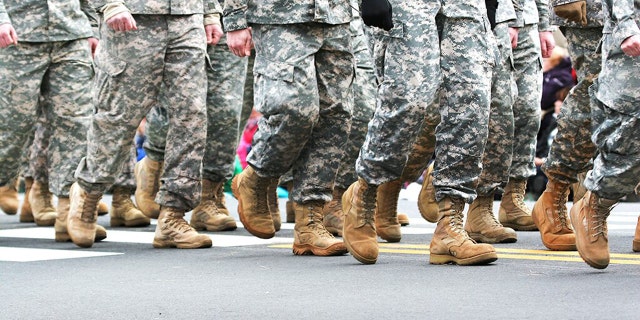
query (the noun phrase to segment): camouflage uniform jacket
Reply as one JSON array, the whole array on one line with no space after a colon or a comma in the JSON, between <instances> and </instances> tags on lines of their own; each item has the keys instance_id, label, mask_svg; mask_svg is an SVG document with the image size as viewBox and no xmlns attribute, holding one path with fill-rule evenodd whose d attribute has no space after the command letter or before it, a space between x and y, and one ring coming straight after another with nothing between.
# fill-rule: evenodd
<instances>
[{"instance_id":1,"label":"camouflage uniform jacket","mask_svg":"<svg viewBox=\"0 0 640 320\"><path fill-rule=\"evenodd\" d=\"M499 0L498 3L499 3L498 8L496 14L496 23L501 23L511 21L515 21L517 17L515 11L513 4L511 0Z\"/></svg>"},{"instance_id":2,"label":"camouflage uniform jacket","mask_svg":"<svg viewBox=\"0 0 640 320\"><path fill-rule=\"evenodd\" d=\"M509 24L510 27L520 28L527 25L538 24L538 31L551 31L551 26L549 20L549 5L548 0L512 0L516 13L516 21Z\"/></svg>"},{"instance_id":3,"label":"camouflage uniform jacket","mask_svg":"<svg viewBox=\"0 0 640 320\"><path fill-rule=\"evenodd\" d=\"M247 28L250 23L263 24L289 24L314 22L328 24L340 24L349 23L352 19L352 9L348 1L342 0L299 0L295 1L287 0L226 0L224 6L224 21L225 31L230 31L239 30Z\"/></svg>"},{"instance_id":4,"label":"camouflage uniform jacket","mask_svg":"<svg viewBox=\"0 0 640 320\"><path fill-rule=\"evenodd\" d=\"M117 2L124 2L124 4L132 14L151 15L185 15L209 13L220 13L220 6L217 0L93 0L95 7L99 9L108 3Z\"/></svg>"},{"instance_id":5,"label":"camouflage uniform jacket","mask_svg":"<svg viewBox=\"0 0 640 320\"><path fill-rule=\"evenodd\" d=\"M575 22L569 21L563 18L558 17L553 11L553 7L584 0L551 0L550 3L551 8L550 13L551 17L550 19L552 24L554 25L577 28L603 27L603 21L602 4L601 0L586 0L587 21L587 25L583 26L580 24Z\"/></svg>"},{"instance_id":6,"label":"camouflage uniform jacket","mask_svg":"<svg viewBox=\"0 0 640 320\"><path fill-rule=\"evenodd\" d=\"M97 28L97 21L95 12L88 0L0 0L0 24L11 24L16 31L19 41L30 42L46 42L74 40L96 36L92 31L92 25Z\"/></svg>"},{"instance_id":7,"label":"camouflage uniform jacket","mask_svg":"<svg viewBox=\"0 0 640 320\"><path fill-rule=\"evenodd\" d=\"M619 48L623 41L629 37L635 35L640 35L640 0L604 0L603 3L604 15L606 16L603 33L612 34L614 43L617 48Z\"/></svg>"}]
</instances>

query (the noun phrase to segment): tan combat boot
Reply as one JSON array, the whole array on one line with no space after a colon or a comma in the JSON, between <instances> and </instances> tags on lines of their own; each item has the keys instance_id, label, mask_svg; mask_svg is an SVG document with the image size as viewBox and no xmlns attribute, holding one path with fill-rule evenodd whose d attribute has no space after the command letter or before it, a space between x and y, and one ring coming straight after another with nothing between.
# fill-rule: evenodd
<instances>
[{"instance_id":1,"label":"tan combat boot","mask_svg":"<svg viewBox=\"0 0 640 320\"><path fill-rule=\"evenodd\" d=\"M52 195L49 190L47 182L34 181L34 182L29 193L29 200L36 225L41 226L53 226L57 217L57 213L52 203Z\"/></svg>"},{"instance_id":2,"label":"tan combat boot","mask_svg":"<svg viewBox=\"0 0 640 320\"><path fill-rule=\"evenodd\" d=\"M587 171L579 173L578 172L577 177L578 181L570 185L573 192L573 203L575 203L582 199L587 191L587 190L584 186L584 182L586 178L587 172Z\"/></svg>"},{"instance_id":3,"label":"tan combat boot","mask_svg":"<svg viewBox=\"0 0 640 320\"><path fill-rule=\"evenodd\" d=\"M568 200L569 190L569 185L549 180L545 190L535 204L532 211L532 218L540 232L542 242L549 250L568 251L576 251L575 234L569 223L566 204Z\"/></svg>"},{"instance_id":4,"label":"tan combat boot","mask_svg":"<svg viewBox=\"0 0 640 320\"><path fill-rule=\"evenodd\" d=\"M277 193L278 181L277 179L273 179L270 185L269 185L267 193L269 210L273 221L275 232L279 231L281 227L281 217L279 208L278 195Z\"/></svg>"},{"instance_id":5,"label":"tan combat boot","mask_svg":"<svg viewBox=\"0 0 640 320\"><path fill-rule=\"evenodd\" d=\"M294 202L292 198L292 196L293 182L287 182L286 185L288 192L288 199L286 202L286 222L289 223L294 223L295 221L295 215Z\"/></svg>"},{"instance_id":6,"label":"tan combat boot","mask_svg":"<svg viewBox=\"0 0 640 320\"><path fill-rule=\"evenodd\" d=\"M110 215L110 227L117 227L123 226L128 227L142 227L150 225L150 219L145 215L136 207L131 199L132 192L128 188L120 187L114 187Z\"/></svg>"},{"instance_id":7,"label":"tan combat boot","mask_svg":"<svg viewBox=\"0 0 640 320\"><path fill-rule=\"evenodd\" d=\"M8 215L13 215L17 214L19 206L19 201L17 187L17 180L12 180L5 185L0 187L0 209Z\"/></svg>"},{"instance_id":8,"label":"tan combat boot","mask_svg":"<svg viewBox=\"0 0 640 320\"><path fill-rule=\"evenodd\" d=\"M594 193L587 191L582 199L573 205L570 212L571 223L575 231L576 245L578 251L583 260L589 265L594 268L603 269L608 266L610 257L609 252L607 229L607 219L613 206L618 203L616 200L612 200L600 198Z\"/></svg>"},{"instance_id":9,"label":"tan combat boot","mask_svg":"<svg viewBox=\"0 0 640 320\"><path fill-rule=\"evenodd\" d=\"M238 213L241 221L248 232L259 238L268 239L275 236L275 229L272 216L268 206L268 188L274 179L268 178L260 177L251 166L247 166L242 172L234 177L232 181L232 190L234 195L238 200Z\"/></svg>"},{"instance_id":10,"label":"tan combat boot","mask_svg":"<svg viewBox=\"0 0 640 320\"><path fill-rule=\"evenodd\" d=\"M101 201L98 204L98 216L102 216L108 214L109 212L109 207L105 202Z\"/></svg>"},{"instance_id":11,"label":"tan combat boot","mask_svg":"<svg viewBox=\"0 0 640 320\"><path fill-rule=\"evenodd\" d=\"M332 197L331 201L324 206L323 213L324 217L323 220L323 224L330 233L335 236L342 236L344 218L344 214L342 208L342 196L346 190L340 187L334 186Z\"/></svg>"},{"instance_id":12,"label":"tan combat boot","mask_svg":"<svg viewBox=\"0 0 640 320\"><path fill-rule=\"evenodd\" d=\"M399 242L402 236L401 231L401 226L397 217L397 208L399 195L402 185L402 181L398 179L383 184L378 187L377 190L375 217L375 224L377 235L381 238L389 242Z\"/></svg>"},{"instance_id":13,"label":"tan combat boot","mask_svg":"<svg viewBox=\"0 0 640 320\"><path fill-rule=\"evenodd\" d=\"M102 197L102 193L96 192L86 192L77 182L72 185L70 192L70 207L66 225L68 233L73 243L81 247L91 247L95 241L96 235L97 207L98 203Z\"/></svg>"},{"instance_id":14,"label":"tan combat boot","mask_svg":"<svg viewBox=\"0 0 640 320\"><path fill-rule=\"evenodd\" d=\"M517 234L513 229L502 226L497 220L493 213L493 203L494 193L488 195L478 196L470 206L469 209L464 229L473 240L480 243L512 243L517 241Z\"/></svg>"},{"instance_id":15,"label":"tan combat boot","mask_svg":"<svg viewBox=\"0 0 640 320\"><path fill-rule=\"evenodd\" d=\"M374 217L375 213L377 185L368 185L363 179L359 179L347 189L343 195L342 201L343 211L345 215L343 229L343 237L345 245L354 258L364 264L374 264L377 260L379 250L377 240Z\"/></svg>"},{"instance_id":16,"label":"tan combat boot","mask_svg":"<svg viewBox=\"0 0 640 320\"><path fill-rule=\"evenodd\" d=\"M25 180L25 194L23 202L20 210L19 221L22 222L34 222L33 212L29 200L29 196L34 180L34 179L29 177L25 177L24 182Z\"/></svg>"},{"instance_id":17,"label":"tan combat boot","mask_svg":"<svg viewBox=\"0 0 640 320\"><path fill-rule=\"evenodd\" d=\"M294 230L293 254L298 255L333 256L346 254L347 250L343 242L336 239L326 229L323 224L323 212L324 202L311 201L306 203L301 204L295 203L295 208L296 220Z\"/></svg>"},{"instance_id":18,"label":"tan combat boot","mask_svg":"<svg viewBox=\"0 0 640 320\"><path fill-rule=\"evenodd\" d=\"M155 202L155 198L160 186L160 178L163 162L154 161L145 156L141 161L137 162L135 166L136 189L135 194L136 203L138 207L147 217L157 219L159 215L160 205Z\"/></svg>"},{"instance_id":19,"label":"tan combat boot","mask_svg":"<svg viewBox=\"0 0 640 320\"><path fill-rule=\"evenodd\" d=\"M55 242L67 242L72 241L67 231L67 217L69 212L70 206L70 198L59 197L58 200L57 210L58 214L54 225L55 235ZM102 240L106 239L107 235L106 229L100 225L96 224L96 230L95 241L98 242Z\"/></svg>"},{"instance_id":20,"label":"tan combat boot","mask_svg":"<svg viewBox=\"0 0 640 320\"><path fill-rule=\"evenodd\" d=\"M185 249L208 248L212 246L211 238L206 235L201 235L190 226L184 219L184 211L176 208L166 207L161 207L160 213L154 236L153 245L156 248L176 248Z\"/></svg>"},{"instance_id":21,"label":"tan combat boot","mask_svg":"<svg viewBox=\"0 0 640 320\"><path fill-rule=\"evenodd\" d=\"M398 222L399 222L401 226L406 226L410 224L409 216L403 213L399 213L397 214Z\"/></svg>"},{"instance_id":22,"label":"tan combat boot","mask_svg":"<svg viewBox=\"0 0 640 320\"><path fill-rule=\"evenodd\" d=\"M225 182L220 182L222 183L216 183L213 185L214 189L215 200L215 204L218 210L219 211L224 214L228 216L230 216L230 212L226 206L226 200L224 192L224 188Z\"/></svg>"},{"instance_id":23,"label":"tan combat boot","mask_svg":"<svg viewBox=\"0 0 640 320\"><path fill-rule=\"evenodd\" d=\"M526 180L521 180L509 179L504 191L500 205L499 214L499 221L503 226L511 228L517 231L536 231L538 230L531 216L531 211L524 202L524 198L526 187Z\"/></svg>"},{"instance_id":24,"label":"tan combat boot","mask_svg":"<svg viewBox=\"0 0 640 320\"><path fill-rule=\"evenodd\" d=\"M633 240L633 244L632 248L634 252L640 252L640 217L639 215L636 228L635 235Z\"/></svg>"},{"instance_id":25,"label":"tan combat boot","mask_svg":"<svg viewBox=\"0 0 640 320\"><path fill-rule=\"evenodd\" d=\"M436 200L436 194L435 189L433 185L433 179L432 174L434 167L434 163L431 163L428 167L423 176L423 183L418 198L418 207L422 217L429 222L434 223L438 222L439 218L438 215L439 211L438 204Z\"/></svg>"},{"instance_id":26,"label":"tan combat boot","mask_svg":"<svg viewBox=\"0 0 640 320\"><path fill-rule=\"evenodd\" d=\"M465 204L462 199L445 197L439 204L439 213L440 219L437 224L430 246L430 264L441 264L454 263L460 265L474 265L487 264L497 260L497 255L493 246L486 244L477 244L467 233L463 228L463 212Z\"/></svg>"},{"instance_id":27,"label":"tan combat boot","mask_svg":"<svg viewBox=\"0 0 640 320\"><path fill-rule=\"evenodd\" d=\"M220 189L224 182L214 182L207 179L202 179L202 187L201 200L198 206L192 210L190 225L197 231L203 230L212 231L228 231L238 229L235 220L230 216L221 212L216 204L216 188Z\"/></svg>"}]
</instances>

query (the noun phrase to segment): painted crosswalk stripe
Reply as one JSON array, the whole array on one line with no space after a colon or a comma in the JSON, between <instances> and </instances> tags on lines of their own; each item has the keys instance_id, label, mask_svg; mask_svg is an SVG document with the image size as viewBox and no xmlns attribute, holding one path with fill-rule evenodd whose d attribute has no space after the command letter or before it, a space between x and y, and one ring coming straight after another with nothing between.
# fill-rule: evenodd
<instances>
[{"instance_id":1,"label":"painted crosswalk stripe","mask_svg":"<svg viewBox=\"0 0 640 320\"><path fill-rule=\"evenodd\" d=\"M233 235L225 235L206 233L212 240L214 247L228 247L258 245L265 245L283 243L292 243L294 239L283 237L276 237L269 239L261 239L253 236ZM103 242L137 243L142 244L152 244L155 232L141 231L133 231L107 230L107 238ZM36 228L27 228L0 230L0 237L13 238L44 239L54 240L54 231L52 227L38 227Z\"/></svg>"},{"instance_id":2,"label":"painted crosswalk stripe","mask_svg":"<svg viewBox=\"0 0 640 320\"><path fill-rule=\"evenodd\" d=\"M45 249L29 248L7 247L0 247L0 261L15 262L26 262L50 260L82 258L106 256L122 255L124 253L112 252L84 251L82 250L63 250Z\"/></svg>"}]
</instances>

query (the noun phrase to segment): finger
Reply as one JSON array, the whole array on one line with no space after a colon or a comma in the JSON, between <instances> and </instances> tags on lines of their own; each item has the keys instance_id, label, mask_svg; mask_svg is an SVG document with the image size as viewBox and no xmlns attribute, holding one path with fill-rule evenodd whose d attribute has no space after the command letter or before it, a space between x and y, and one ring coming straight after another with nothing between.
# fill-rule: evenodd
<instances>
[{"instance_id":1,"label":"finger","mask_svg":"<svg viewBox=\"0 0 640 320\"><path fill-rule=\"evenodd\" d=\"M210 30L207 30L206 35L206 40L207 44L212 44L213 40Z\"/></svg>"},{"instance_id":2,"label":"finger","mask_svg":"<svg viewBox=\"0 0 640 320\"><path fill-rule=\"evenodd\" d=\"M14 29L12 28L10 31L10 35L12 39L12 43L15 45L19 44L18 43L18 38L16 33Z\"/></svg>"},{"instance_id":3,"label":"finger","mask_svg":"<svg viewBox=\"0 0 640 320\"><path fill-rule=\"evenodd\" d=\"M251 44L252 42L251 37L247 37L247 38L244 45L243 56L249 56L251 52Z\"/></svg>"},{"instance_id":4,"label":"finger","mask_svg":"<svg viewBox=\"0 0 640 320\"><path fill-rule=\"evenodd\" d=\"M130 20L131 21L133 30L137 30L137 24L134 18L131 15Z\"/></svg>"}]
</instances>

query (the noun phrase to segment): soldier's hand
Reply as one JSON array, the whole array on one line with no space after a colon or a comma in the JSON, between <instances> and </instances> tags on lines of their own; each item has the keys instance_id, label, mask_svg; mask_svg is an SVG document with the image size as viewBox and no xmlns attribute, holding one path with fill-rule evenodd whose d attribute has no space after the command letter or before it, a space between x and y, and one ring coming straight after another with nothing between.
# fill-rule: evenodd
<instances>
[{"instance_id":1,"label":"soldier's hand","mask_svg":"<svg viewBox=\"0 0 640 320\"><path fill-rule=\"evenodd\" d=\"M629 37L622 42L621 47L622 51L626 54L632 57L636 57L640 56L640 36L636 35L632 35L634 36Z\"/></svg>"},{"instance_id":2,"label":"soldier's hand","mask_svg":"<svg viewBox=\"0 0 640 320\"><path fill-rule=\"evenodd\" d=\"M517 28L509 27L508 30L509 35L512 49L515 49L517 46L518 41L518 37L519 29Z\"/></svg>"},{"instance_id":3,"label":"soldier's hand","mask_svg":"<svg viewBox=\"0 0 640 320\"><path fill-rule=\"evenodd\" d=\"M388 31L393 28L392 13L392 7L388 0L362 0L361 7L361 16L364 23L368 26L372 26L381 28Z\"/></svg>"},{"instance_id":4,"label":"soldier's hand","mask_svg":"<svg viewBox=\"0 0 640 320\"><path fill-rule=\"evenodd\" d=\"M89 40L88 41L90 46L91 53L92 59L95 55L95 54L99 41L97 38L91 37L87 39Z\"/></svg>"},{"instance_id":5,"label":"soldier's hand","mask_svg":"<svg viewBox=\"0 0 640 320\"><path fill-rule=\"evenodd\" d=\"M115 31L126 31L137 30L136 22L130 12L122 12L115 15L107 20L106 22L109 27Z\"/></svg>"},{"instance_id":6,"label":"soldier's hand","mask_svg":"<svg viewBox=\"0 0 640 320\"><path fill-rule=\"evenodd\" d=\"M543 32L539 32L540 43L541 47L541 53L543 58L549 58L555 46L555 40L551 31L544 31Z\"/></svg>"},{"instance_id":7,"label":"soldier's hand","mask_svg":"<svg viewBox=\"0 0 640 320\"><path fill-rule=\"evenodd\" d=\"M568 20L574 22L578 23L586 27L587 23L586 1L584 0L574 2L565 4L553 7L554 12L560 17Z\"/></svg>"},{"instance_id":8,"label":"soldier's hand","mask_svg":"<svg viewBox=\"0 0 640 320\"><path fill-rule=\"evenodd\" d=\"M18 40L16 32L12 25L8 23L0 25L0 48L4 48L9 46L13 44L13 45L17 45Z\"/></svg>"},{"instance_id":9,"label":"soldier's hand","mask_svg":"<svg viewBox=\"0 0 640 320\"><path fill-rule=\"evenodd\" d=\"M239 57L251 56L251 49L253 45L252 40L252 36L250 27L245 29L231 31L227 33L227 44L231 52L235 55Z\"/></svg>"},{"instance_id":10,"label":"soldier's hand","mask_svg":"<svg viewBox=\"0 0 640 320\"><path fill-rule=\"evenodd\" d=\"M207 44L212 45L216 45L220 40L223 35L223 31L221 26L217 24L212 24L208 25L205 25L205 29L207 40Z\"/></svg>"}]
</instances>

